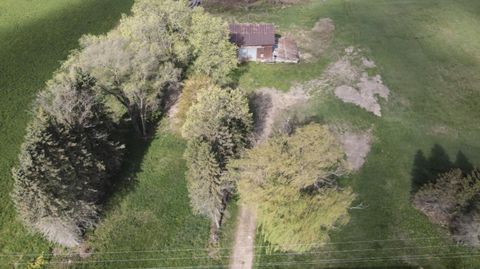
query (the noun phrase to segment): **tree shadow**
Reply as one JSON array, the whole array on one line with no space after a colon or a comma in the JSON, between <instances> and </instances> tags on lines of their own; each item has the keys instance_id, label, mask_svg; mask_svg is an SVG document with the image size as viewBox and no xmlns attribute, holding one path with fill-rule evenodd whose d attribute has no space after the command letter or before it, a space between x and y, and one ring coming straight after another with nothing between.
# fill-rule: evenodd
<instances>
[{"instance_id":1,"label":"tree shadow","mask_svg":"<svg viewBox=\"0 0 480 269\"><path fill-rule=\"evenodd\" d=\"M455 163L451 161L449 156L443 147L436 143L432 148L428 159L421 149L417 151L414 157L413 167L411 173L412 180L411 181L411 193L414 194L423 186L430 183L434 183L439 175L447 172L453 169L460 169L464 175L470 174L474 168L473 164L468 159L462 151L457 152Z\"/></svg>"},{"instance_id":2,"label":"tree shadow","mask_svg":"<svg viewBox=\"0 0 480 269\"><path fill-rule=\"evenodd\" d=\"M247 62L241 62L236 69L234 69L229 75L230 81L231 82L226 85L227 86L234 89L238 87L239 85L240 80L243 75L248 72L249 67L249 63Z\"/></svg>"},{"instance_id":3,"label":"tree shadow","mask_svg":"<svg viewBox=\"0 0 480 269\"><path fill-rule=\"evenodd\" d=\"M135 179L137 174L141 171L141 167L144 157L154 138L153 136L146 139L139 137L138 135L129 123L123 121L120 125L115 135L125 145L125 149L122 164L118 173L111 177L105 189L104 195L101 203L104 207L101 213L107 212L112 206L116 204L113 200L123 197L135 187L136 181Z\"/></svg>"}]
</instances>

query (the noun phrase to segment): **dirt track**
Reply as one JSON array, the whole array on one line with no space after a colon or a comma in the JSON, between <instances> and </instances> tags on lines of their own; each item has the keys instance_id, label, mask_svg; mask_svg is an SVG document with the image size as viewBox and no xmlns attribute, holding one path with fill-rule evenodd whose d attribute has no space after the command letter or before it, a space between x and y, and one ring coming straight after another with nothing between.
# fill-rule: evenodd
<instances>
[{"instance_id":1,"label":"dirt track","mask_svg":"<svg viewBox=\"0 0 480 269\"><path fill-rule=\"evenodd\" d=\"M254 211L250 209L245 205L241 205L235 234L235 238L234 247L230 264L230 269L251 269L253 265L254 255L255 251L254 247L256 230L256 217Z\"/></svg>"}]
</instances>

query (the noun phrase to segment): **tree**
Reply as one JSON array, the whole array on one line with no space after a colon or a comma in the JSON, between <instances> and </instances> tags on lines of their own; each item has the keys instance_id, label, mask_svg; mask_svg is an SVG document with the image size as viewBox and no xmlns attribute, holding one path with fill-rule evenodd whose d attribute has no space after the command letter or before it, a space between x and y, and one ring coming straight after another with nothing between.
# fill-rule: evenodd
<instances>
[{"instance_id":1,"label":"tree","mask_svg":"<svg viewBox=\"0 0 480 269\"><path fill-rule=\"evenodd\" d=\"M202 90L207 89L214 86L210 78L206 76L196 75L186 80L184 83L183 89L178 101L178 108L177 112L175 116L176 125L180 128L185 122L189 108L196 102L197 98L197 93Z\"/></svg>"},{"instance_id":2,"label":"tree","mask_svg":"<svg viewBox=\"0 0 480 269\"><path fill-rule=\"evenodd\" d=\"M234 157L238 157L240 152L250 143L250 134L252 127L252 116L249 110L248 101L244 92L239 90L223 89L217 86L213 86L202 90L197 95L197 103L191 106L187 114L187 118L182 128L182 136L189 140L200 139L206 141L212 145L212 150L217 154L220 166L224 167L229 158Z\"/></svg>"},{"instance_id":3,"label":"tree","mask_svg":"<svg viewBox=\"0 0 480 269\"><path fill-rule=\"evenodd\" d=\"M229 76L233 70L237 67L238 62L236 54L237 47L229 41L229 31L227 23L218 17L214 17L204 12L203 8L197 8L193 10L192 19L192 26L190 40L193 47L193 54L194 59L192 68L195 73L209 76L217 83L224 84L229 82Z\"/></svg>"},{"instance_id":4,"label":"tree","mask_svg":"<svg viewBox=\"0 0 480 269\"><path fill-rule=\"evenodd\" d=\"M206 75L212 77L216 81L226 81L228 74L237 66L235 48L228 40L228 29L225 22L206 13L200 8L190 9L185 1L168 0L164 1L148 0L138 0L132 8L132 15L122 17L119 26L105 35L98 36L86 35L81 40L81 49L74 58L79 62L81 67L89 72L98 80L98 84L104 93L114 96L127 110L134 127L139 134L145 137L147 133L147 126L153 115L157 113L164 98L169 90L178 88L178 83L188 70L193 73Z\"/></svg>"},{"instance_id":5,"label":"tree","mask_svg":"<svg viewBox=\"0 0 480 269\"><path fill-rule=\"evenodd\" d=\"M94 226L98 215L100 201L103 197L104 188L110 178L119 168L122 155L122 146L111 138L112 123L103 105L95 96L95 80L87 74L75 69L57 73L37 99L34 119L30 124L19 157L19 166L12 170L15 181L12 196L19 214L27 226L41 233L49 240L71 248L79 244L84 230Z\"/></svg>"},{"instance_id":6,"label":"tree","mask_svg":"<svg viewBox=\"0 0 480 269\"><path fill-rule=\"evenodd\" d=\"M304 127L297 129L293 135L280 134L255 148L247 150L242 158L231 162L229 166L229 175L237 181L241 200L256 208L258 224L262 229L266 240L276 248L285 251L306 251L314 247L316 243L329 241L329 232L337 226L347 223L349 219L348 208L355 197L350 188L343 189L338 186L336 178L346 172L346 164L340 144L326 127L318 124L311 124Z\"/></svg>"},{"instance_id":7,"label":"tree","mask_svg":"<svg viewBox=\"0 0 480 269\"><path fill-rule=\"evenodd\" d=\"M161 99L168 87L174 87L180 78L181 70L172 62L172 55L162 47L170 47L169 41L157 40L158 43L134 39L130 36L126 36L125 32L129 32L126 28L130 27L132 32L141 30L135 28L136 24L130 21L141 23L143 21L124 18L121 23L122 27L103 36L84 36L81 41L82 50L78 55L80 66L90 72L98 81L99 87L107 94L114 96L127 110L135 130L144 138L147 134L147 125L153 114L158 110L161 103ZM158 29L167 28L161 24L161 18L157 18Z\"/></svg>"},{"instance_id":8,"label":"tree","mask_svg":"<svg viewBox=\"0 0 480 269\"><path fill-rule=\"evenodd\" d=\"M472 205L478 197L480 193L480 171L474 171L466 177L461 169L454 169L446 173L441 174L435 181L424 186L416 193L413 199L413 203L415 207L426 215L435 223L448 226L454 218Z\"/></svg>"},{"instance_id":9,"label":"tree","mask_svg":"<svg viewBox=\"0 0 480 269\"><path fill-rule=\"evenodd\" d=\"M187 149L185 155L188 167L187 177L190 200L194 212L204 215L210 218L212 222L212 244L217 241L217 231L221 224L223 215L229 195L232 191L233 185L223 174L227 163L233 158L237 157L249 143L249 137L252 127L252 117L249 112L248 101L244 93L238 90L222 89L217 86L211 86L200 91L197 96L197 102L191 106L187 114L187 118L182 130L183 136L188 139Z\"/></svg>"}]
</instances>

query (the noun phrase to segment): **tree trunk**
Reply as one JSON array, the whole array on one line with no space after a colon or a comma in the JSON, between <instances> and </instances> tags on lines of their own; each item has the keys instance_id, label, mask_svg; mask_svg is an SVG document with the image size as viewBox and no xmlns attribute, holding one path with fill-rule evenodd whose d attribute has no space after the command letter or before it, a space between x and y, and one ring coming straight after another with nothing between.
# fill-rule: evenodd
<instances>
[{"instance_id":1,"label":"tree trunk","mask_svg":"<svg viewBox=\"0 0 480 269\"><path fill-rule=\"evenodd\" d=\"M221 207L218 211L218 215L214 216L213 216L210 228L210 238L209 243L210 247L209 256L213 258L214 258L218 255L219 235L220 228L223 223L224 217L224 215L230 195L230 191L224 190L222 196L222 202Z\"/></svg>"},{"instance_id":2,"label":"tree trunk","mask_svg":"<svg viewBox=\"0 0 480 269\"><path fill-rule=\"evenodd\" d=\"M129 108L128 106L128 113L132 122L134 129L139 136L143 138L146 138L147 134L146 133L146 129L145 125L142 120L141 114L138 108L134 106L130 106Z\"/></svg>"}]
</instances>

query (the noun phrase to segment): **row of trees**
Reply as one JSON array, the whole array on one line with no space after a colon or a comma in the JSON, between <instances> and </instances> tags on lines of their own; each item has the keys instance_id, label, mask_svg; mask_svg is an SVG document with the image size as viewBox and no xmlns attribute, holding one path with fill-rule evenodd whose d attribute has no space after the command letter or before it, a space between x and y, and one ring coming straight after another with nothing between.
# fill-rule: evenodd
<instances>
[{"instance_id":1,"label":"row of trees","mask_svg":"<svg viewBox=\"0 0 480 269\"><path fill-rule=\"evenodd\" d=\"M161 108L171 90L177 90L185 76L200 75L208 77L215 83L227 83L229 74L237 65L235 48L228 40L228 28L225 22L208 14L200 8L190 9L186 1L164 0L137 0L132 8L132 15L123 17L116 28L104 35L97 36L87 35L80 40L80 49L74 51L39 95L33 110L33 119L28 128L19 158L19 165L13 171L15 182L13 197L20 216L28 226L41 233L50 240L68 247L78 245L85 230L95 225L109 179L118 171L123 155L123 148L114 136L115 128L110 112L112 102L124 108L120 111L120 117L125 113L140 137L147 137L150 125L161 112ZM188 133L191 138L198 136Z\"/></svg>"}]
</instances>

